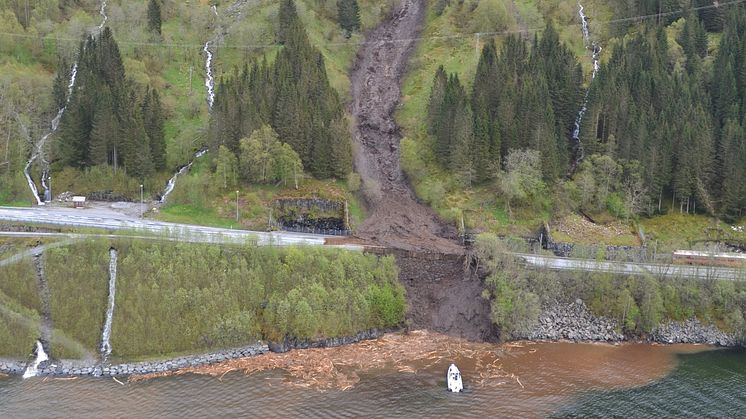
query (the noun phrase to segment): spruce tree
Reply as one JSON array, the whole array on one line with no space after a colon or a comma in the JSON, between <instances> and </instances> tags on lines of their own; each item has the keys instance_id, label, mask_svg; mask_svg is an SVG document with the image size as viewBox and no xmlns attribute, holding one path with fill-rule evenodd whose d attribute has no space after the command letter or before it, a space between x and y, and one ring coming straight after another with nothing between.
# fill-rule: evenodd
<instances>
[{"instance_id":1,"label":"spruce tree","mask_svg":"<svg viewBox=\"0 0 746 419\"><path fill-rule=\"evenodd\" d=\"M161 8L159 0L150 0L148 6L147 14L148 18L148 29L151 33L155 33L161 36L161 22L162 18L161 13Z\"/></svg>"},{"instance_id":2,"label":"spruce tree","mask_svg":"<svg viewBox=\"0 0 746 419\"><path fill-rule=\"evenodd\" d=\"M357 0L337 0L338 18L338 22L340 26L345 32L348 39L351 35L351 33L360 29L360 12Z\"/></svg>"},{"instance_id":3,"label":"spruce tree","mask_svg":"<svg viewBox=\"0 0 746 419\"><path fill-rule=\"evenodd\" d=\"M148 89L143 102L142 109L144 128L148 136L150 147L151 159L156 170L163 170L166 165L166 148L164 128L164 123L159 95L156 89Z\"/></svg>"},{"instance_id":4,"label":"spruce tree","mask_svg":"<svg viewBox=\"0 0 746 419\"><path fill-rule=\"evenodd\" d=\"M474 143L472 149L472 162L477 182L486 180L494 175L493 170L496 162L500 163L500 135L499 118L497 114L499 108L498 73L497 53L494 42L487 42L483 48L475 75L471 98L471 107L473 114L473 127Z\"/></svg>"},{"instance_id":5,"label":"spruce tree","mask_svg":"<svg viewBox=\"0 0 746 419\"><path fill-rule=\"evenodd\" d=\"M279 8L278 18L277 33L276 37L279 44L284 44L298 34L298 32L303 31L302 26L298 17L294 0L281 0Z\"/></svg>"},{"instance_id":6,"label":"spruce tree","mask_svg":"<svg viewBox=\"0 0 746 419\"><path fill-rule=\"evenodd\" d=\"M55 105L55 109L58 110L65 106L67 99L69 79L69 71L67 61L61 58L58 64L58 71L53 84L53 94Z\"/></svg>"}]
</instances>

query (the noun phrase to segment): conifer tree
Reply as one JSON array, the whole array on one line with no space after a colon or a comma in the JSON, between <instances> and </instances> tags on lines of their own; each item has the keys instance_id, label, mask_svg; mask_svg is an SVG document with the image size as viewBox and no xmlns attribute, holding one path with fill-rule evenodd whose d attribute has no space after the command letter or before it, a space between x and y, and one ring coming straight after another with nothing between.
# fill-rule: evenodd
<instances>
[{"instance_id":1,"label":"conifer tree","mask_svg":"<svg viewBox=\"0 0 746 419\"><path fill-rule=\"evenodd\" d=\"M472 157L476 180L483 181L493 176L495 162L500 162L500 135L499 118L497 114L499 109L498 72L497 54L494 42L487 42L484 47L476 71L471 98L471 105L474 121L473 126L474 144L472 148Z\"/></svg>"},{"instance_id":2,"label":"conifer tree","mask_svg":"<svg viewBox=\"0 0 746 419\"><path fill-rule=\"evenodd\" d=\"M53 84L53 94L56 110L60 109L65 106L67 98L69 78L69 71L67 61L61 58L58 65L58 71Z\"/></svg>"},{"instance_id":3,"label":"conifer tree","mask_svg":"<svg viewBox=\"0 0 746 419\"><path fill-rule=\"evenodd\" d=\"M162 109L158 92L154 89L148 89L143 102L142 111L144 126L146 132L149 140L151 157L155 170L161 170L165 169L166 163L166 147Z\"/></svg>"},{"instance_id":4,"label":"conifer tree","mask_svg":"<svg viewBox=\"0 0 746 419\"><path fill-rule=\"evenodd\" d=\"M360 29L360 12L357 0L337 0L338 20L339 25L345 32L348 39L351 35L351 33Z\"/></svg>"},{"instance_id":5,"label":"conifer tree","mask_svg":"<svg viewBox=\"0 0 746 419\"><path fill-rule=\"evenodd\" d=\"M159 0L150 0L148 6L147 14L148 18L148 28L151 33L155 33L161 36L161 21L162 17L161 12L161 8Z\"/></svg>"},{"instance_id":6,"label":"conifer tree","mask_svg":"<svg viewBox=\"0 0 746 419\"><path fill-rule=\"evenodd\" d=\"M224 145L235 154L244 154L240 139L249 136L260 127L266 124L270 125L283 141L290 145L313 175L320 178L346 176L351 170L351 141L349 133L344 133L341 127L345 126L341 101L329 82L323 57L319 50L312 46L296 12L292 0L283 1L280 6L278 37L285 43L274 62L270 63L265 59L246 66L233 76L219 81L208 133L212 150L217 150L220 145Z\"/></svg>"}]
</instances>

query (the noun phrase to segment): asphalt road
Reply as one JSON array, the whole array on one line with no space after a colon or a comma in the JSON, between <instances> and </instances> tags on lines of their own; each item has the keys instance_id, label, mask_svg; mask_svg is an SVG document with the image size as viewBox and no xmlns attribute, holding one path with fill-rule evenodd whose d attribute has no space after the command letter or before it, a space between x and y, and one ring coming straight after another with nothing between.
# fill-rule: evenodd
<instances>
[{"instance_id":1,"label":"asphalt road","mask_svg":"<svg viewBox=\"0 0 746 419\"><path fill-rule=\"evenodd\" d=\"M583 259L573 259L549 256L526 254L515 254L515 256L523 260L527 266L540 269L597 272L606 272L620 274L645 275L652 275L657 277L710 279L725 280L741 280L746 279L746 270L733 268L691 265L678 265L599 261Z\"/></svg>"},{"instance_id":2,"label":"asphalt road","mask_svg":"<svg viewBox=\"0 0 746 419\"><path fill-rule=\"evenodd\" d=\"M87 208L83 209L44 207L21 208L11 207L0 207L0 220L24 223L53 225L65 227L88 228L94 228L112 230L128 230L145 236L150 235L161 236L179 240L222 243L236 243L255 242L259 245L275 245L279 246L298 245L324 245L326 240L329 236L322 235L282 232L260 232L171 223L136 218L107 208ZM359 251L359 246L345 246L340 246ZM68 237L74 236L68 233Z\"/></svg>"},{"instance_id":3,"label":"asphalt road","mask_svg":"<svg viewBox=\"0 0 746 419\"><path fill-rule=\"evenodd\" d=\"M259 245L275 245L279 246L298 245L322 245L331 236L284 232L257 232L153 221L122 213L110 208L102 207L79 209L52 207L34 207L30 208L0 207L0 220L23 223L55 225L64 227L93 228L124 231L129 230L127 237L147 239L160 239L195 242L224 243L239 243L254 242ZM733 268L719 267L600 261L584 259L574 259L528 254L513 254L525 262L527 266L541 269L613 273L637 275L652 275L660 277L674 277L734 280L746 279L746 270ZM55 233L16 233L0 232L3 236L55 236L76 239L99 236L110 237L104 234ZM352 245L333 246L354 250L362 250L362 246Z\"/></svg>"}]
</instances>

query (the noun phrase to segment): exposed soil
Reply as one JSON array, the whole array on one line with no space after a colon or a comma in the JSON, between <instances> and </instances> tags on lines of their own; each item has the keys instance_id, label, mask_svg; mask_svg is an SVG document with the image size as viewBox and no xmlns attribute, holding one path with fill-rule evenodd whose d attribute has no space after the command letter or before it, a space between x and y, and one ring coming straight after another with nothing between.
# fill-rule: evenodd
<instances>
[{"instance_id":1,"label":"exposed soil","mask_svg":"<svg viewBox=\"0 0 746 419\"><path fill-rule=\"evenodd\" d=\"M409 307L407 318L409 326L414 329L425 329L474 341L496 341L497 334L490 319L490 302L481 297L484 286L480 276L475 273L465 264L463 256L443 255L440 259L424 258L420 255L406 255L396 254L397 264L400 269L399 280L406 289Z\"/></svg>"},{"instance_id":2,"label":"exposed soil","mask_svg":"<svg viewBox=\"0 0 746 419\"><path fill-rule=\"evenodd\" d=\"M400 82L406 70L407 61L420 32L425 13L425 8L422 0L402 0L399 6L395 7L390 18L368 34L366 42L360 49L351 75L352 89L352 101L350 110L356 122L352 132L356 143L355 166L363 181L363 189L370 211L370 216L356 232L358 237L384 246L416 251L456 254L463 253L463 248L453 240L457 235L454 227L442 224L432 210L417 202L400 167L399 144L401 137L393 115L400 98Z\"/></svg>"},{"instance_id":3,"label":"exposed soil","mask_svg":"<svg viewBox=\"0 0 746 419\"><path fill-rule=\"evenodd\" d=\"M393 116L401 96L400 84L405 72L409 56L414 47L425 16L424 0L402 0L393 10L391 17L367 35L367 40L360 50L351 74L352 88L352 100L350 110L355 119L353 136L356 143L355 168L362 178L364 195L369 208L369 218L355 233L357 241L380 246L390 249L387 253L394 253L400 268L399 280L407 289L409 307L408 322L412 328L422 328L472 340L491 340L494 335L489 317L489 302L481 298L483 284L477 275L471 273L466 259L464 247L457 242L456 228L441 222L433 211L417 201L400 167L400 132Z\"/></svg>"}]
</instances>

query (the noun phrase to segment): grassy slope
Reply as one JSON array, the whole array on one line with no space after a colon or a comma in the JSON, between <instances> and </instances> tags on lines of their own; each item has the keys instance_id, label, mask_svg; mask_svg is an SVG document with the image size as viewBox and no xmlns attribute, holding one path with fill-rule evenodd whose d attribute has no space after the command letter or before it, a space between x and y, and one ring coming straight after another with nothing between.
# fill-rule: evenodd
<instances>
[{"instance_id":1,"label":"grassy slope","mask_svg":"<svg viewBox=\"0 0 746 419\"><path fill-rule=\"evenodd\" d=\"M439 167L432 153L423 117L426 113L426 107L433 75L440 64L449 72L456 72L469 89L472 82L478 59L477 39L469 25L465 25L448 9L440 16L436 16L430 7L422 39L413 58L409 74L404 81L402 106L396 115L405 135L402 144L402 165L409 176L419 197L429 204L447 221L457 222L463 214L467 227L475 227L500 234L519 235L533 235L542 221L547 220L551 214L522 209L515 210L513 219L509 219L496 189L493 185L464 188ZM580 56L586 56L575 6L562 4L555 7L539 8L534 0L518 0L510 10L506 32L526 31L529 39L550 20L554 23L562 39ZM490 38L500 45L504 35L495 35ZM461 35L459 37L437 38L437 36ZM591 66L589 61L584 69L587 73Z\"/></svg>"},{"instance_id":2,"label":"grassy slope","mask_svg":"<svg viewBox=\"0 0 746 419\"><path fill-rule=\"evenodd\" d=\"M474 31L448 9L440 16L435 16L431 6L420 43L411 61L410 72L404 81L401 107L396 115L405 136L402 142L402 165L409 177L418 196L433 207L446 221L459 223L462 214L467 226L506 235L534 235L542 221L549 221L554 215L550 213L538 213L529 209L514 209L513 219L507 215L497 189L490 184L465 188L442 170L432 153L424 118L433 75L440 64L449 72L456 72L469 90L477 63L476 37L470 34ZM551 20L562 39L578 57L588 83L592 68L590 55L584 46L576 2L516 0L506 3L510 16L506 32L525 31L530 39ZM641 221L642 227L654 239L665 243L665 247L686 247L689 241L706 238L706 217L670 215ZM588 0L583 2L590 21L591 38L607 43L619 42L612 38L619 29L604 22L614 18L611 5L607 0ZM601 237L571 236L560 233L558 239L586 243L606 240L610 244L633 244L637 242L636 235L631 233L605 240ZM672 62L682 59L674 43L671 53ZM717 35L712 35L710 40L711 50L717 49ZM602 51L602 59L608 59L612 51L610 46ZM674 26L669 29L669 38L674 40L678 29ZM498 35L493 37L499 46L504 36ZM433 37L450 36L442 39Z\"/></svg>"},{"instance_id":3,"label":"grassy slope","mask_svg":"<svg viewBox=\"0 0 746 419\"><path fill-rule=\"evenodd\" d=\"M207 161L200 161L185 179L178 183L171 202L157 217L165 221L186 222L215 226L265 229L270 203L277 196L298 196L299 192L282 186L239 185L239 223L235 220L236 206L235 190L222 191L212 187L203 187L208 170ZM226 36L217 44L214 63L216 80L223 76L228 76L246 63L264 57L271 61L278 49L274 44L274 27L279 3L272 1L260 1L249 9L248 18L232 24L230 18L223 18L223 26L229 28ZM359 44L364 38L361 33L352 34L351 39L346 39L334 20L334 8L329 9L315 1L297 1L297 8L312 43L319 48L324 56L331 85L337 90L344 101L348 100L350 83L348 75ZM362 220L364 212L355 194L350 191L343 181L319 181L308 179L302 182L301 192L308 196L344 198L349 202L353 224ZM369 0L360 1L363 31L376 25L389 7L385 4ZM203 102L200 118L192 134L197 142L203 139L208 116ZM177 117L169 120L167 126L168 132L189 127ZM205 99L203 71L200 67L199 85L192 95ZM170 152L173 147L188 147L188 140L172 141L168 155L178 155L179 151ZM205 192L198 197L186 189L200 188Z\"/></svg>"}]
</instances>

